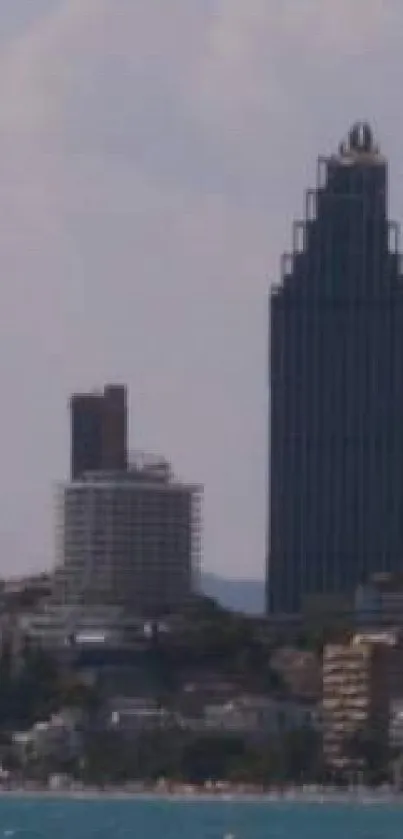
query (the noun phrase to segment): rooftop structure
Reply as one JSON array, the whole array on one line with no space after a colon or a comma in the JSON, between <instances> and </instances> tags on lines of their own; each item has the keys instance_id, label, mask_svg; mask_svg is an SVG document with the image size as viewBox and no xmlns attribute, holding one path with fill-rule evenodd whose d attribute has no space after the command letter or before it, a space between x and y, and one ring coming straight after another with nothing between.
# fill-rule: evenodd
<instances>
[{"instance_id":1,"label":"rooftop structure","mask_svg":"<svg viewBox=\"0 0 403 839\"><path fill-rule=\"evenodd\" d=\"M71 475L72 479L80 478L86 471L109 470L125 470L127 463L127 393L124 385L105 385L104 391L94 391L87 393L75 393L71 398L70 404L71 414Z\"/></svg>"}]
</instances>

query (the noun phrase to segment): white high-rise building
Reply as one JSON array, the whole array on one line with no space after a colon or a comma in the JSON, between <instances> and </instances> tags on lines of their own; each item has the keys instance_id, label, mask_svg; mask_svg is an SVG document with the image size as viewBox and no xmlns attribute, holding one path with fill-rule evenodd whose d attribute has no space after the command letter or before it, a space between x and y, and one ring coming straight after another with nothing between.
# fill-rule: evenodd
<instances>
[{"instance_id":1,"label":"white high-rise building","mask_svg":"<svg viewBox=\"0 0 403 839\"><path fill-rule=\"evenodd\" d=\"M87 473L78 480L63 484L58 488L57 567L55 575L54 598L57 603L76 605L119 605L141 615L158 615L181 606L198 587L201 555L201 515L202 487L195 485L185 484L175 479L166 461L142 456L127 471Z\"/></svg>"}]
</instances>

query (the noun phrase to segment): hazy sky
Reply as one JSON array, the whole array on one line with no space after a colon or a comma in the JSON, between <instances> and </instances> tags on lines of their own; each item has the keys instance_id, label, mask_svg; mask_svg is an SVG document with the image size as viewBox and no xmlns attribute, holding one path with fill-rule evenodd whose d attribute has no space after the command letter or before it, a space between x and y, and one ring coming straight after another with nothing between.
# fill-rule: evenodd
<instances>
[{"instance_id":1,"label":"hazy sky","mask_svg":"<svg viewBox=\"0 0 403 839\"><path fill-rule=\"evenodd\" d=\"M333 150L356 117L370 118L392 165L392 213L403 219L402 0L89 0L4 0L0 6L0 387L0 575L50 566L53 558L54 482L68 474L68 393L112 380L125 381L130 386L131 446L167 454L182 477L205 483L205 567L224 574L258 576L263 573L265 533L267 326L267 290L278 277L279 254L290 245L292 220L302 212L304 188L313 184L316 154Z\"/></svg>"}]
</instances>

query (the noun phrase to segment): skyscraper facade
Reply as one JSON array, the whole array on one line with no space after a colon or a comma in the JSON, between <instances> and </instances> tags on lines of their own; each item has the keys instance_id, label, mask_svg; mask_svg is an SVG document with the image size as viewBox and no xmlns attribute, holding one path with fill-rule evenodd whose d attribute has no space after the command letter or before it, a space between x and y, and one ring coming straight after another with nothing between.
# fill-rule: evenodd
<instances>
[{"instance_id":1,"label":"skyscraper facade","mask_svg":"<svg viewBox=\"0 0 403 839\"><path fill-rule=\"evenodd\" d=\"M116 470L124 470L127 465L127 400L126 387L119 385L107 385L103 392L77 393L72 395L71 402L71 476L73 480L80 478L85 472L109 469Z\"/></svg>"},{"instance_id":2,"label":"skyscraper facade","mask_svg":"<svg viewBox=\"0 0 403 839\"><path fill-rule=\"evenodd\" d=\"M283 255L281 284L272 290L270 301L270 467L267 590L267 610L272 613L294 613L300 610L304 596L324 593L347 594L374 572L392 572L403 569L403 284L397 225L387 220L387 163L376 144L368 124L355 124L336 154L318 160L316 189L306 191L304 220L294 223L292 253Z\"/></svg>"}]
</instances>

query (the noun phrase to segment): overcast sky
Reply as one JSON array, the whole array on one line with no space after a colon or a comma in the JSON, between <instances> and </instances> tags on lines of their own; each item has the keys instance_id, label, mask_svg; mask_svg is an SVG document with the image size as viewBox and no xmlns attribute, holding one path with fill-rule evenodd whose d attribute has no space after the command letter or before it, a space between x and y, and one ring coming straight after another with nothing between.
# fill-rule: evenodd
<instances>
[{"instance_id":1,"label":"overcast sky","mask_svg":"<svg viewBox=\"0 0 403 839\"><path fill-rule=\"evenodd\" d=\"M0 389L0 575L48 567L53 562L54 482L68 474L68 393L117 379L130 387L131 446L168 455L180 476L205 484L205 567L230 576L262 576L264 567L267 428L267 295L270 282L278 280L280 253L290 245L292 220L302 213L304 188L314 184L316 154L334 150L354 119L369 118L391 163L393 215L403 219L403 119L401 115L403 3L399 0L89 0L4 0L0 5Z\"/></svg>"}]
</instances>

